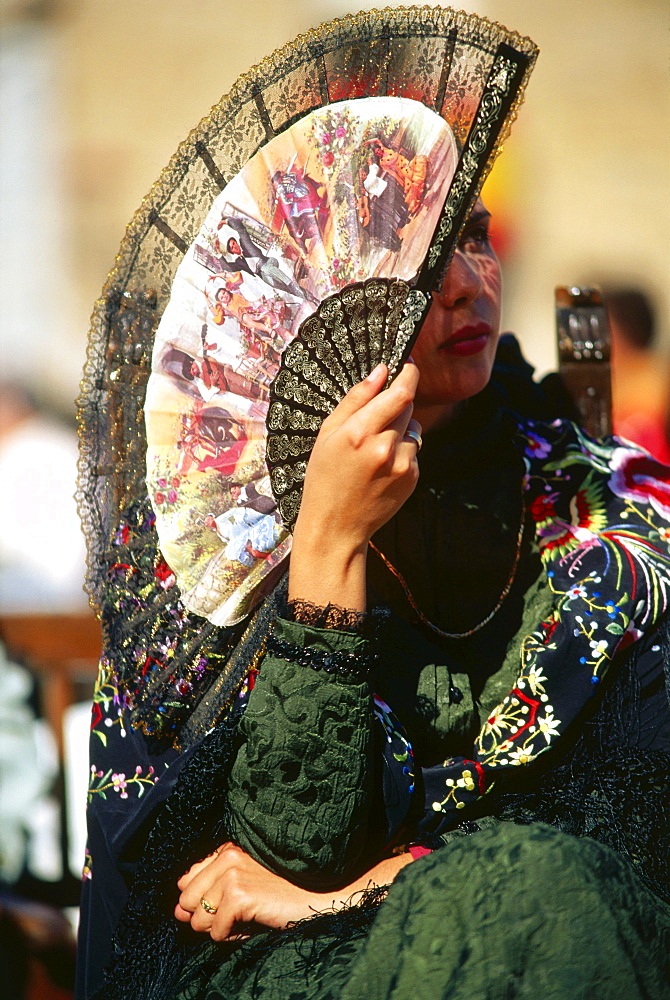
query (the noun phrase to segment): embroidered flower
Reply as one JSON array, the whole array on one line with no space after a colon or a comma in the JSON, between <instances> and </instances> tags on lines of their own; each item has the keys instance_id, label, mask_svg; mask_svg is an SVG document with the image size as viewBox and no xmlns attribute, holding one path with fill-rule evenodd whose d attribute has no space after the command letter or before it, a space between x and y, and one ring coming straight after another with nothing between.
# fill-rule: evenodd
<instances>
[{"instance_id":1,"label":"embroidered flower","mask_svg":"<svg viewBox=\"0 0 670 1000\"><path fill-rule=\"evenodd\" d=\"M551 446L547 440L541 437L534 431L528 430L526 434L526 442L524 448L525 454L530 458L545 458L551 453Z\"/></svg>"},{"instance_id":2,"label":"embroidered flower","mask_svg":"<svg viewBox=\"0 0 670 1000\"><path fill-rule=\"evenodd\" d=\"M154 571L154 575L162 589L166 590L173 586L176 581L176 577L171 569L163 559L157 565Z\"/></svg>"},{"instance_id":3,"label":"embroidered flower","mask_svg":"<svg viewBox=\"0 0 670 1000\"><path fill-rule=\"evenodd\" d=\"M487 718L484 728L484 734L488 735L493 731L497 736L501 736L501 728L504 724L505 721L503 713L496 711Z\"/></svg>"},{"instance_id":4,"label":"embroidered flower","mask_svg":"<svg viewBox=\"0 0 670 1000\"><path fill-rule=\"evenodd\" d=\"M126 544L128 540L130 534L130 530L127 524L122 524L119 528L116 533L114 539L114 544L118 546Z\"/></svg>"},{"instance_id":5,"label":"embroidered flower","mask_svg":"<svg viewBox=\"0 0 670 1000\"><path fill-rule=\"evenodd\" d=\"M538 729L545 737L547 744L551 743L551 737L560 734L556 727L559 721L551 713L547 713L547 715L543 717L539 717L537 721Z\"/></svg>"},{"instance_id":6,"label":"embroidered flower","mask_svg":"<svg viewBox=\"0 0 670 1000\"><path fill-rule=\"evenodd\" d=\"M650 504L659 515L670 522L670 475L667 467L650 456L628 448L616 448L612 454L611 465L614 471L609 481L609 487L615 495L635 503Z\"/></svg>"},{"instance_id":7,"label":"embroidered flower","mask_svg":"<svg viewBox=\"0 0 670 1000\"><path fill-rule=\"evenodd\" d=\"M548 678L542 673L542 668L535 665L533 665L528 672L525 678L526 679L533 694L537 694L542 685Z\"/></svg>"},{"instance_id":8,"label":"embroidered flower","mask_svg":"<svg viewBox=\"0 0 670 1000\"><path fill-rule=\"evenodd\" d=\"M536 755L529 752L521 748L510 753L509 758L512 765L524 765L529 763L535 759Z\"/></svg>"},{"instance_id":9,"label":"embroidered flower","mask_svg":"<svg viewBox=\"0 0 670 1000\"><path fill-rule=\"evenodd\" d=\"M114 773L112 776L112 783L115 792L120 792L120 796L123 800L128 798L126 777L125 773Z\"/></svg>"}]
</instances>

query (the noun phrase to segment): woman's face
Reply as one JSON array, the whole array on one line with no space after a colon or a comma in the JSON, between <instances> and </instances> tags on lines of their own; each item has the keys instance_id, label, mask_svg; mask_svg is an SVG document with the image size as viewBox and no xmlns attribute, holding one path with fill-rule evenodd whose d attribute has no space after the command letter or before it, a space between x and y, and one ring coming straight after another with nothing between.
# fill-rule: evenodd
<instances>
[{"instance_id":1,"label":"woman's face","mask_svg":"<svg viewBox=\"0 0 670 1000\"><path fill-rule=\"evenodd\" d=\"M498 261L489 241L489 214L478 199L448 269L440 293L433 293L433 302L420 334L412 350L412 355L419 368L420 376L415 402L415 415L425 427L449 416L457 403L474 395L483 389L489 381L494 360L499 333L501 306L501 275Z\"/></svg>"}]
</instances>

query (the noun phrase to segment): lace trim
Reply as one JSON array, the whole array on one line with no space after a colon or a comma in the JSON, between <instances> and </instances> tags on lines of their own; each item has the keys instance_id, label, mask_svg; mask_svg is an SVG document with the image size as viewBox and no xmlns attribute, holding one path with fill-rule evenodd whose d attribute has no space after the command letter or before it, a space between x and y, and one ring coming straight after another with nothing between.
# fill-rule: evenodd
<instances>
[{"instance_id":1,"label":"lace trim","mask_svg":"<svg viewBox=\"0 0 670 1000\"><path fill-rule=\"evenodd\" d=\"M366 634L369 629L371 618L367 613L329 603L325 607L302 599L292 599L286 601L286 612L287 620L307 626L344 631L360 634Z\"/></svg>"}]
</instances>

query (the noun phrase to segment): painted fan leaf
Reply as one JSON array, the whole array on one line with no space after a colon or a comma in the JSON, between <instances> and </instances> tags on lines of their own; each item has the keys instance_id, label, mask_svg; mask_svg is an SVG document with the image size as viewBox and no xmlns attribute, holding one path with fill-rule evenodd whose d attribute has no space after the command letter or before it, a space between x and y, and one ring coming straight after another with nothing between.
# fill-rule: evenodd
<instances>
[{"instance_id":1,"label":"painted fan leaf","mask_svg":"<svg viewBox=\"0 0 670 1000\"><path fill-rule=\"evenodd\" d=\"M314 438L323 416L381 360L398 363L403 343L398 338L409 284L423 264L458 162L458 150L450 128L441 117L418 102L398 97L378 97L339 102L314 111L262 147L218 195L177 271L170 299L157 331L145 408L148 440L147 477L163 554L177 576L185 605L218 625L240 619L261 589L270 584L290 547L288 495L278 512L265 462L270 391L284 354L286 361L275 391L306 407L300 428L282 429L271 447L283 465L274 478L290 476L298 489Z\"/></svg>"}]
</instances>

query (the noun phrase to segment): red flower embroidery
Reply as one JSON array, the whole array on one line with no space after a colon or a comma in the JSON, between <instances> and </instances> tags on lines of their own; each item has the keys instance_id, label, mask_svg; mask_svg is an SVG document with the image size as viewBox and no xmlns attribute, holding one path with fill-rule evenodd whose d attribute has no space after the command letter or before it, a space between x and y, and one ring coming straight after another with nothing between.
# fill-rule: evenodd
<instances>
[{"instance_id":1,"label":"red flower embroidery","mask_svg":"<svg viewBox=\"0 0 670 1000\"><path fill-rule=\"evenodd\" d=\"M670 469L648 455L626 448L619 448L614 451L611 462L614 472L609 481L609 486L615 495L633 502L650 503L660 516L670 521Z\"/></svg>"},{"instance_id":2,"label":"red flower embroidery","mask_svg":"<svg viewBox=\"0 0 670 1000\"><path fill-rule=\"evenodd\" d=\"M169 589L174 583L176 578L173 572L164 560L158 563L154 571L154 575L163 589Z\"/></svg>"},{"instance_id":3,"label":"red flower embroidery","mask_svg":"<svg viewBox=\"0 0 670 1000\"><path fill-rule=\"evenodd\" d=\"M95 728L102 719L102 711L98 702L94 702L92 709L91 730Z\"/></svg>"},{"instance_id":4,"label":"red flower embroidery","mask_svg":"<svg viewBox=\"0 0 670 1000\"><path fill-rule=\"evenodd\" d=\"M536 522L540 522L555 517L556 513L552 497L542 495L537 497L530 506L530 511L531 515Z\"/></svg>"}]
</instances>

